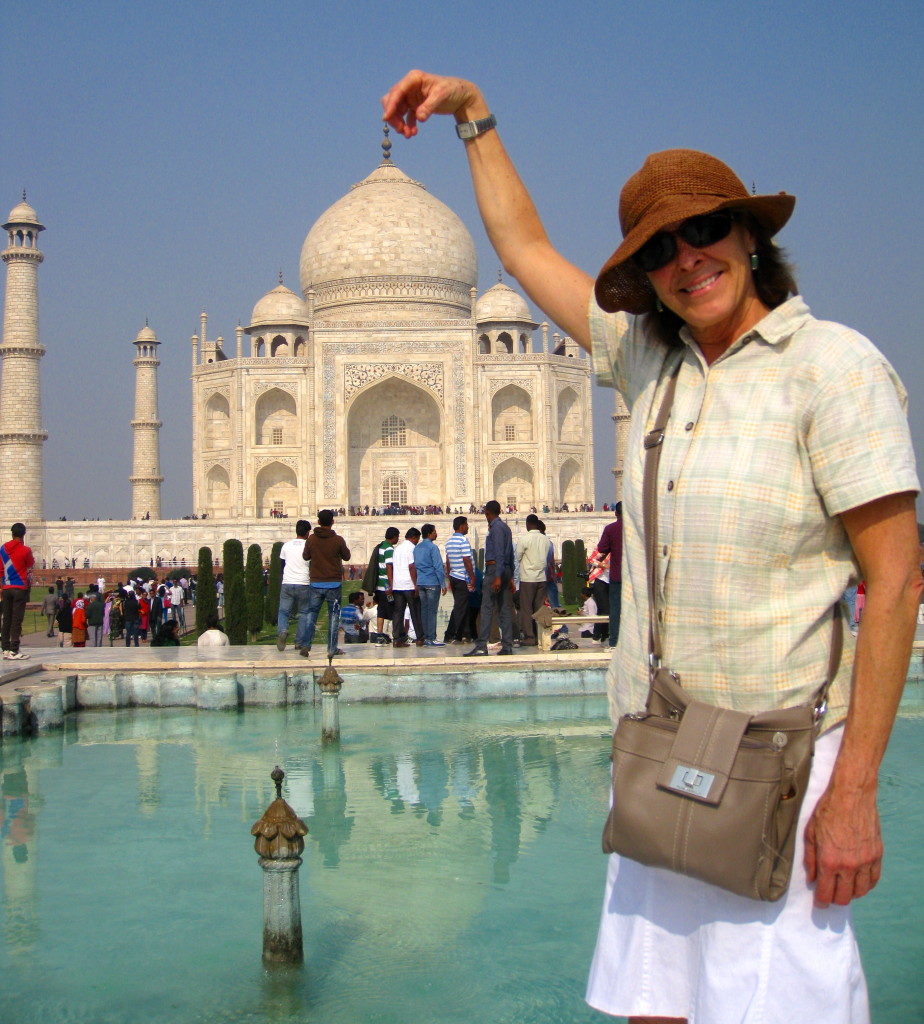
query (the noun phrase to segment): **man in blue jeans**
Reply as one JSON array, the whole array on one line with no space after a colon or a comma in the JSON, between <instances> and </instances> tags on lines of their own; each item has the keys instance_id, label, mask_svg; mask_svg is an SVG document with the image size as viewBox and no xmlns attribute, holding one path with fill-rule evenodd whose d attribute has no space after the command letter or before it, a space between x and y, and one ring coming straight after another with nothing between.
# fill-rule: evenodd
<instances>
[{"instance_id":1,"label":"man in blue jeans","mask_svg":"<svg viewBox=\"0 0 924 1024\"><path fill-rule=\"evenodd\" d=\"M425 524L422 528L423 539L414 548L413 558L416 571L416 579L418 595L420 601L424 646L439 647L445 646L444 642L436 639L437 613L440 597L446 593L445 571L441 553L435 542L437 535L436 527L432 524Z\"/></svg>"},{"instance_id":2,"label":"man in blue jeans","mask_svg":"<svg viewBox=\"0 0 924 1024\"><path fill-rule=\"evenodd\" d=\"M621 615L621 566L623 537L622 504L620 500L613 507L615 517L614 521L605 527L597 547L597 553L601 565L606 556L609 555L608 611L609 615L609 647L616 647L618 640Z\"/></svg>"},{"instance_id":3,"label":"man in blue jeans","mask_svg":"<svg viewBox=\"0 0 924 1024\"><path fill-rule=\"evenodd\" d=\"M511 532L506 523L500 519L500 505L495 499L485 503L484 512L488 525L488 531L484 551L485 566L481 590L482 598L480 628L474 647L462 656L488 656L488 647L493 615L497 612L501 643L500 655L513 655L512 614L512 599L514 567L514 553Z\"/></svg>"},{"instance_id":4,"label":"man in blue jeans","mask_svg":"<svg viewBox=\"0 0 924 1024\"><path fill-rule=\"evenodd\" d=\"M301 519L296 522L296 539L285 542L280 551L280 558L283 568L277 623L277 649L284 652L289 634L289 622L294 610L297 615L295 649L300 651L307 641L307 627L310 578L309 563L304 558L304 548L312 526L309 521Z\"/></svg>"},{"instance_id":5,"label":"man in blue jeans","mask_svg":"<svg viewBox=\"0 0 924 1024\"><path fill-rule=\"evenodd\" d=\"M309 589L309 601L306 640L300 651L301 656L309 657L320 607L326 599L329 616L328 654L329 660L344 653L337 645L342 592L343 562L351 559L350 550L332 528L334 513L326 508L318 513L319 524L305 542L302 558L310 562L311 583Z\"/></svg>"}]
</instances>

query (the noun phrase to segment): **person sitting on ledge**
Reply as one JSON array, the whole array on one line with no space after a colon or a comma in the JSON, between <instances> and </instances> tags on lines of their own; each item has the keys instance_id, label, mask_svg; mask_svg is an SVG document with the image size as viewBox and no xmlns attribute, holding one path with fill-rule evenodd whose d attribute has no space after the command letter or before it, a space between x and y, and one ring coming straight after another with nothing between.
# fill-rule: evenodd
<instances>
[{"instance_id":1,"label":"person sitting on ledge","mask_svg":"<svg viewBox=\"0 0 924 1024\"><path fill-rule=\"evenodd\" d=\"M218 615L210 612L206 618L206 629L199 637L197 643L197 647L225 647L230 646L230 641L226 634L220 629Z\"/></svg>"}]
</instances>

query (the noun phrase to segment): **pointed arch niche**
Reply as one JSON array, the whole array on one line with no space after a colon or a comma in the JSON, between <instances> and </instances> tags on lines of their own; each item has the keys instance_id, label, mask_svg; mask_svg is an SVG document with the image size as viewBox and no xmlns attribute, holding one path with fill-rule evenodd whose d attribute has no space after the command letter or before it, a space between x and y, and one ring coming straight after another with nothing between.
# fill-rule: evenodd
<instances>
[{"instance_id":1,"label":"pointed arch niche","mask_svg":"<svg viewBox=\"0 0 924 1024\"><path fill-rule=\"evenodd\" d=\"M581 419L581 406L577 392L572 387L564 387L558 396L557 411L559 442L577 444L583 442L584 426Z\"/></svg>"},{"instance_id":2,"label":"pointed arch niche","mask_svg":"<svg viewBox=\"0 0 924 1024\"><path fill-rule=\"evenodd\" d=\"M231 515L231 494L229 474L225 468L219 465L214 465L208 472L206 479L206 504L212 517L219 518Z\"/></svg>"},{"instance_id":3,"label":"pointed arch niche","mask_svg":"<svg viewBox=\"0 0 924 1024\"><path fill-rule=\"evenodd\" d=\"M566 503L571 506L582 501L587 500L584 494L584 476L582 467L574 458L566 460L562 465L559 474L559 486L560 500L562 504Z\"/></svg>"},{"instance_id":4,"label":"pointed arch niche","mask_svg":"<svg viewBox=\"0 0 924 1024\"><path fill-rule=\"evenodd\" d=\"M492 436L494 441L533 441L533 431L532 399L526 391L517 385L510 384L500 389L492 398L492 419L493 427Z\"/></svg>"},{"instance_id":5,"label":"pointed arch niche","mask_svg":"<svg viewBox=\"0 0 924 1024\"><path fill-rule=\"evenodd\" d=\"M260 445L274 445L293 446L297 444L298 424L295 399L291 394L278 388L271 388L261 395L255 404L255 444Z\"/></svg>"},{"instance_id":6,"label":"pointed arch niche","mask_svg":"<svg viewBox=\"0 0 924 1024\"><path fill-rule=\"evenodd\" d=\"M261 468L256 477L256 508L258 517L269 518L272 509L291 515L297 511L298 502L297 478L294 469L280 462L271 462Z\"/></svg>"},{"instance_id":7,"label":"pointed arch niche","mask_svg":"<svg viewBox=\"0 0 924 1024\"><path fill-rule=\"evenodd\" d=\"M216 392L207 401L205 413L205 449L219 449L229 447L231 434L230 423L230 409L228 400L223 394Z\"/></svg>"},{"instance_id":8,"label":"pointed arch niche","mask_svg":"<svg viewBox=\"0 0 924 1024\"><path fill-rule=\"evenodd\" d=\"M535 504L534 474L532 468L520 458L512 457L500 463L496 468L493 475L493 493L502 506L511 503L521 509L528 508Z\"/></svg>"},{"instance_id":9,"label":"pointed arch niche","mask_svg":"<svg viewBox=\"0 0 924 1024\"><path fill-rule=\"evenodd\" d=\"M390 494L397 480L406 480L408 504L442 504L445 500L446 488L442 436L442 412L435 398L426 390L403 378L391 376L379 381L356 396L348 410L347 430L348 442L347 475L348 503L352 505L382 505L387 480Z\"/></svg>"}]
</instances>

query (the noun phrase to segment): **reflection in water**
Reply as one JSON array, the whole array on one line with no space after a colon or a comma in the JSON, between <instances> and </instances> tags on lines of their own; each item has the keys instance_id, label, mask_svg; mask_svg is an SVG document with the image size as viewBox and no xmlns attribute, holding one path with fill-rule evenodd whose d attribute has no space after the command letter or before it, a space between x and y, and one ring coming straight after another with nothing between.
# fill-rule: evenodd
<instances>
[{"instance_id":1,"label":"reflection in water","mask_svg":"<svg viewBox=\"0 0 924 1024\"><path fill-rule=\"evenodd\" d=\"M28 775L23 763L11 751L12 757L4 759L0 787L2 791L2 803L0 827L0 862L3 868L6 919L5 936L10 950L25 956L31 953L39 938L39 930L35 896L38 861L35 845L35 817L30 808L30 791Z\"/></svg>"},{"instance_id":2,"label":"reflection in water","mask_svg":"<svg viewBox=\"0 0 924 1024\"><path fill-rule=\"evenodd\" d=\"M45 1021L174 1024L196 1021L343 1024L372 1019L388 1024L495 1022L589 1024L599 1018L581 1003L584 976L594 937L605 862L598 848L607 799L608 733L605 698L447 704L345 705L342 743L321 746L319 714L311 707L226 713L160 711L81 714L60 732L25 741L7 739L0 749L2 908L4 945L0 953L0 986L31 995L17 1013L17 1024ZM286 772L284 797L310 827L300 874L306 962L302 970L267 973L260 964L262 880L248 831L272 795L268 772L277 761ZM923 788L918 775L886 769L883 808L888 829L892 802L912 788L917 803ZM920 863L921 835L906 859ZM907 722L899 722L894 750L902 743ZM921 728L906 741L915 750Z\"/></svg>"}]
</instances>

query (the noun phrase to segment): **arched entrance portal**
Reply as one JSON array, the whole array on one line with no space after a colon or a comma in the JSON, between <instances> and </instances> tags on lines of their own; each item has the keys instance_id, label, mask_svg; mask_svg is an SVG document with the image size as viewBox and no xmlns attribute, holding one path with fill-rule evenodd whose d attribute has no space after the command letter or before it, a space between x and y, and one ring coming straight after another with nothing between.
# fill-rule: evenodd
<instances>
[{"instance_id":1,"label":"arched entrance portal","mask_svg":"<svg viewBox=\"0 0 924 1024\"><path fill-rule=\"evenodd\" d=\"M397 377L388 377L358 395L348 411L348 503L357 506L383 506L396 499L402 504L444 504L446 493L441 414L438 404L428 392L413 383ZM406 493L405 502L399 499Z\"/></svg>"}]
</instances>

